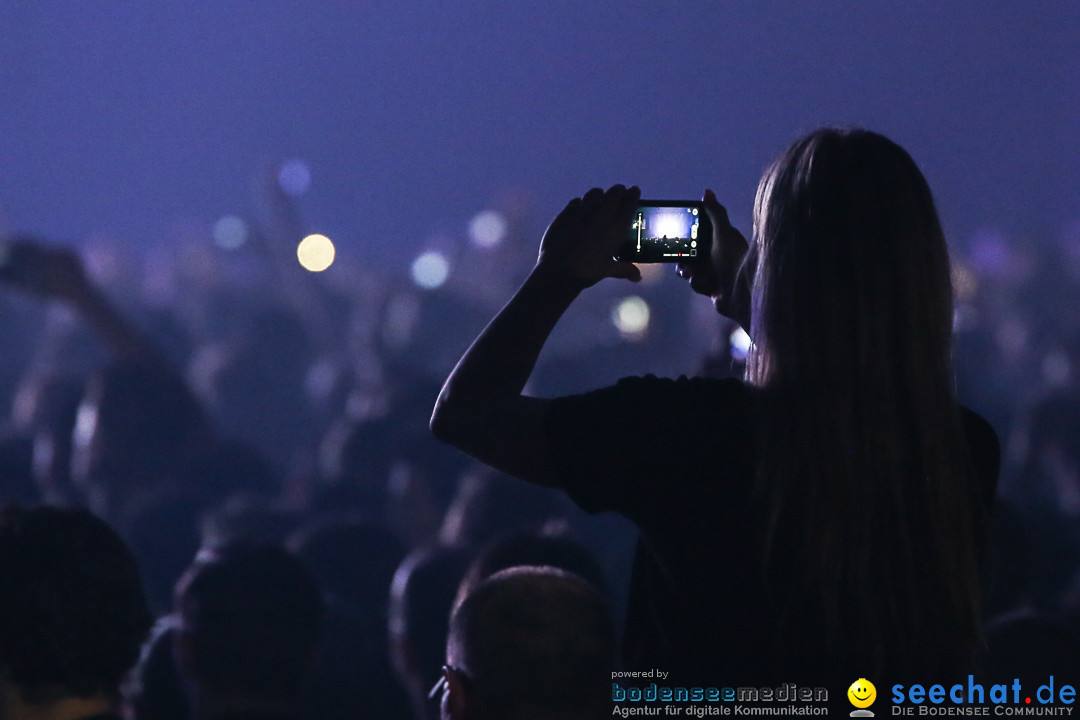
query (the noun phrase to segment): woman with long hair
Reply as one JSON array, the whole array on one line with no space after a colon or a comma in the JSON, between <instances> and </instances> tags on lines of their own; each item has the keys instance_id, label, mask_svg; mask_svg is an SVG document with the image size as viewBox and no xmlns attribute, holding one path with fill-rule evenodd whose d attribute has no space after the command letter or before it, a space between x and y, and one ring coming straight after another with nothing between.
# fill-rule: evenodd
<instances>
[{"instance_id":1,"label":"woman with long hair","mask_svg":"<svg viewBox=\"0 0 1080 720\"><path fill-rule=\"evenodd\" d=\"M713 298L719 311L739 321L753 339L745 380L631 378L587 394L544 401L521 394L545 339L577 293L605 277L640 279L636 266L611 258L630 225L640 191L617 186L573 200L545 232L537 264L523 286L474 343L447 380L431 422L436 435L484 461L530 482L565 489L586 511L621 511L640 529L624 645L629 669L659 668L683 682L704 684L826 683L865 677L946 681L969 670L978 640L983 533L998 471L998 439L985 421L956 403L952 365L952 292L947 249L929 188L911 157L895 143L869 131L828 128L801 137L768 169L757 190L752 243L747 244L711 191L703 199L713 230L709 258L679 266L694 290Z\"/></svg>"}]
</instances>

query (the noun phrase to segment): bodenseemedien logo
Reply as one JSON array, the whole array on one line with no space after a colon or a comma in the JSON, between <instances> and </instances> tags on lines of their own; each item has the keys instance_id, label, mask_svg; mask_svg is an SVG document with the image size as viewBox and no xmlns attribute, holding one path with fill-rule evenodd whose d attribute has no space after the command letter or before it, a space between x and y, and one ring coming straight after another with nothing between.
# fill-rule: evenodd
<instances>
[{"instance_id":1,"label":"bodenseemedien logo","mask_svg":"<svg viewBox=\"0 0 1080 720\"><path fill-rule=\"evenodd\" d=\"M855 708L850 714L851 717L874 717L874 713L868 709L874 702L876 698L876 688L870 681L864 678L860 678L852 683L847 692L848 699Z\"/></svg>"},{"instance_id":2,"label":"bodenseemedien logo","mask_svg":"<svg viewBox=\"0 0 1080 720\"><path fill-rule=\"evenodd\" d=\"M668 685L651 682L644 686L626 683L625 677L668 680L668 673L659 670L641 671L617 671L612 673L612 715L621 717L642 716L671 716L699 718L717 716L827 716L829 711L829 694L827 688L800 686L795 683L783 683L778 686L753 687Z\"/></svg>"}]
</instances>

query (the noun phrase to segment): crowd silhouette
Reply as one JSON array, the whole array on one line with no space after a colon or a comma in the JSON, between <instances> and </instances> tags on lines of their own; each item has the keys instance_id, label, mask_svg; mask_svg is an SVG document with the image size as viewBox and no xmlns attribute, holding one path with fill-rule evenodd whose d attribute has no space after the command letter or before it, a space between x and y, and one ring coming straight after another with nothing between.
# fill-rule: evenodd
<instances>
[{"instance_id":1,"label":"crowd silhouette","mask_svg":"<svg viewBox=\"0 0 1080 720\"><path fill-rule=\"evenodd\" d=\"M737 643L764 643L737 602L716 616L704 676L658 649L656 633L692 629L648 618L652 611L714 612L713 598L664 599L641 594L642 572L667 572L678 561L643 566L635 526L619 516L586 512L614 508L640 524L642 515L592 495L517 482L508 473L536 480L530 458L487 454L453 428L456 408L438 434L496 466L495 470L434 439L427 425L443 380L467 345L531 272L540 221L517 208L501 245L483 248L462 244L447 284L431 290L341 252L340 264L320 275L300 269L293 254L304 227L291 197L269 183L268 212L242 248L224 251L204 236L142 250L95 238L68 244L16 232L0 236L0 406L6 414L0 447L0 594L0 717L220 720L230 718L581 718L609 716L610 671L652 664L685 674L688 682L786 682L821 658L807 648L851 636L823 606L861 618L859 605L886 592L880 577L846 565L830 589L850 590L856 578L869 582L864 596L812 596L827 565L773 565L799 579L781 590L806 600L784 606L792 622L812 617L811 632L748 651ZM944 618L958 631L929 648L944 673L963 668L992 677L1077 676L1080 664L1080 327L1071 309L1080 290L1080 228L1023 244L991 231L950 243L953 333L957 401L987 420L1001 441L1001 470L983 467L969 528L978 556L956 553L977 575L977 606L946 598L924 631L937 633ZM708 316L676 287L641 286L655 313L645 334L623 339L610 323L611 294L582 295L583 308L538 365L535 383L563 395L619 380L618 353L664 354L672 343L708 349L693 361L700 377L745 386L747 360L730 339L738 322L755 335L749 308L726 307L733 319ZM668 462L589 426L586 404L552 409L574 437L558 436L557 461L564 468L600 438L626 459L617 475ZM906 672L926 656L897 654L888 620L875 630L887 655L826 656L842 674L868 656L885 672ZM888 618L901 618L927 587L957 594L973 588L908 575ZM819 318L816 367L836 360L836 333ZM702 506L685 523L740 523L740 512ZM708 442L698 428L661 426L678 412L640 433ZM937 552L938 530L921 525L913 553ZM990 456L993 439L970 441L975 419L948 426ZM905 520L882 514L871 522L903 536ZM743 415L720 423L752 445ZM837 536L811 536L811 542L839 543L851 529L837 519ZM556 697L520 682L525 665ZM739 673L710 657L727 652L744 663ZM772 538L775 548L803 542L785 531ZM975 652L967 666L945 657L969 647ZM533 426L505 424L495 437L513 436ZM777 515L790 530L792 505L780 504ZM787 500L804 508L814 500L795 492ZM546 625L548 645L527 634ZM694 539L711 548L718 536L704 533ZM682 637L683 658L700 657ZM736 536L741 550L759 546Z\"/></svg>"}]
</instances>

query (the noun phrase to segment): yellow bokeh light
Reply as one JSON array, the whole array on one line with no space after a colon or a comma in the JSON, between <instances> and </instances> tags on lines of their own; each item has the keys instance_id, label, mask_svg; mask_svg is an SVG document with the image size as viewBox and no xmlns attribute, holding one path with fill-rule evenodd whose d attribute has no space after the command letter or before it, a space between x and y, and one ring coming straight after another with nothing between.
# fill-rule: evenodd
<instances>
[{"instance_id":1,"label":"yellow bokeh light","mask_svg":"<svg viewBox=\"0 0 1080 720\"><path fill-rule=\"evenodd\" d=\"M304 238L297 247L297 258L302 267L311 272L322 272L331 266L335 258L335 249L331 240L323 234L312 234Z\"/></svg>"}]
</instances>

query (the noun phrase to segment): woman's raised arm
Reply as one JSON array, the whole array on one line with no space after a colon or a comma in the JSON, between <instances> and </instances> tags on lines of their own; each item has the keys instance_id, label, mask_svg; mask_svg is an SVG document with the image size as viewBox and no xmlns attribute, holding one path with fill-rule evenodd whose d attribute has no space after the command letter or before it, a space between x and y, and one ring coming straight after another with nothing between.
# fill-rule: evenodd
<instances>
[{"instance_id":1,"label":"woman's raised arm","mask_svg":"<svg viewBox=\"0 0 1080 720\"><path fill-rule=\"evenodd\" d=\"M547 401L521 394L547 339L564 312L582 290L609 276L639 281L640 273L632 263L613 260L613 255L628 230L641 191L617 185L606 191L595 189L571 201L546 230L536 264L526 281L466 351L444 384L431 419L431 429L437 438L496 468L527 481L546 486L557 486L544 432Z\"/></svg>"}]
</instances>

